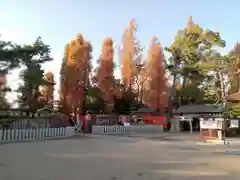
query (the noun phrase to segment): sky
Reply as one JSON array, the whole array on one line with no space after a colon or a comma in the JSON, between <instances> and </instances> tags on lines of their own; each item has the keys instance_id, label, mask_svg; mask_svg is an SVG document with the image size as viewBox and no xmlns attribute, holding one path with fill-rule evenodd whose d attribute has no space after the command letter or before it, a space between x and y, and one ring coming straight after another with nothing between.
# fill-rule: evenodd
<instances>
[{"instance_id":1,"label":"sky","mask_svg":"<svg viewBox=\"0 0 240 180\"><path fill-rule=\"evenodd\" d=\"M177 31L185 27L189 16L193 16L193 21L202 27L211 29L220 32L222 38L227 41L227 47L221 50L222 54L228 52L240 38L240 25L237 24L240 16L240 2L235 0L222 1L212 0L204 0L198 1L186 0L182 1L178 0L122 0L120 1L114 0L37 0L0 0L0 30L1 38L5 40L10 40L17 43L24 44L33 42L37 36L41 36L44 42L51 45L53 61L44 65L44 70L54 72L56 82L59 83L59 71L63 55L64 46L79 33L82 33L85 39L90 41L93 47L93 60L95 61L99 57L102 43L104 37L110 37L114 40L117 54L117 47L120 45L124 29L128 27L130 19L135 19L138 26L138 30L137 37L140 41L142 47L147 47L154 35L158 38L163 47L171 45ZM18 71L13 71L8 77L8 83L13 89L17 87L18 82ZM16 100L16 93L12 93L8 94L8 101Z\"/></svg>"}]
</instances>

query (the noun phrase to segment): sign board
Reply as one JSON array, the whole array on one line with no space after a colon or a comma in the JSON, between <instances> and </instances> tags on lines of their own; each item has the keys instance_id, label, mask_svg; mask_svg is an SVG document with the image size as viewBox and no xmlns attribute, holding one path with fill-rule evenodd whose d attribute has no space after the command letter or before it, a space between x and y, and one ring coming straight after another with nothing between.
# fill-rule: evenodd
<instances>
[{"instance_id":1,"label":"sign board","mask_svg":"<svg viewBox=\"0 0 240 180\"><path fill-rule=\"evenodd\" d=\"M183 115L185 116L180 116L180 121L192 121L194 116L190 115Z\"/></svg>"},{"instance_id":2,"label":"sign board","mask_svg":"<svg viewBox=\"0 0 240 180\"><path fill-rule=\"evenodd\" d=\"M130 123L126 122L124 122L123 125L126 126L130 126Z\"/></svg>"},{"instance_id":3,"label":"sign board","mask_svg":"<svg viewBox=\"0 0 240 180\"><path fill-rule=\"evenodd\" d=\"M239 120L237 119L231 119L230 122L230 128L239 128Z\"/></svg>"},{"instance_id":4,"label":"sign board","mask_svg":"<svg viewBox=\"0 0 240 180\"><path fill-rule=\"evenodd\" d=\"M200 121L200 128L203 129L218 129L219 127L218 123L215 121Z\"/></svg>"}]
</instances>

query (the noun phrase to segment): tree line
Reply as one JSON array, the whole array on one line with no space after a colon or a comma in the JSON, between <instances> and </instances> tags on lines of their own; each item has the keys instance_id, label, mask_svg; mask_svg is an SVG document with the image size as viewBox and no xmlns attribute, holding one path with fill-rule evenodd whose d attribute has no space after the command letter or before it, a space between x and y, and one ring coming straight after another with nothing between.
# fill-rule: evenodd
<instances>
[{"instance_id":1,"label":"tree line","mask_svg":"<svg viewBox=\"0 0 240 180\"><path fill-rule=\"evenodd\" d=\"M146 104L152 108L163 112L168 105L168 95L167 78L165 78L165 71L163 50L157 38L153 37L149 51L147 60L142 60L142 50L139 42L136 37L136 24L134 20L131 20L129 26L123 31L123 38L122 47L119 51L119 62L122 75L122 78L118 79L114 76L114 66L116 66L114 59L114 50L113 46L114 42L111 38L105 38L103 41L101 54L98 60L98 65L96 69L92 69L91 56L92 47L84 38L81 34L77 35L76 38L69 42L66 46L60 76L61 76L60 89L60 104L63 108L62 110L68 113L73 112L83 114L87 109L89 110L106 113L129 113L129 111L138 109L141 104ZM95 73L90 77L91 72ZM85 107L89 105L93 107Z\"/></svg>"},{"instance_id":2,"label":"tree line","mask_svg":"<svg viewBox=\"0 0 240 180\"><path fill-rule=\"evenodd\" d=\"M131 20L128 27L123 31L123 38L121 46L118 50L118 63L116 63L115 55L114 42L110 37L103 40L101 55L97 60L98 66L93 69L92 60L92 46L90 42L84 39L83 35L79 34L65 46L60 73L60 98L58 102L58 110L66 114L71 112L80 113L86 113L86 111L91 111L95 113L127 113L132 110L135 110L146 105L157 111L164 112L166 108L171 110L181 105L192 104L224 104L228 112L236 115L240 113L238 101L239 83L239 69L240 45L238 44L226 55L222 55L217 49L226 47L226 43L221 37L219 32L216 32L210 29L205 29L193 22L192 17L190 17L185 28L178 31L172 44L168 47L162 47L156 36L152 38L148 51L147 58L145 58L141 44L136 35L137 30L135 21ZM33 112L42 107L48 106L53 109L54 103L54 98L53 96L55 81L52 73L45 73L41 67L44 63L52 60L50 53L50 47L41 40L41 38L37 38L33 44L27 45L18 45L11 42L0 41L0 71L6 73L13 69L24 67L19 76L23 81L16 92L19 92L18 101L20 107L29 107ZM9 107L7 101L1 96L0 103L0 107ZM114 69L118 67L121 71L121 78L114 77ZM171 53L168 59L164 55L165 52ZM7 91L11 89L6 87L0 91ZM168 83L171 77L173 83Z\"/></svg>"}]
</instances>

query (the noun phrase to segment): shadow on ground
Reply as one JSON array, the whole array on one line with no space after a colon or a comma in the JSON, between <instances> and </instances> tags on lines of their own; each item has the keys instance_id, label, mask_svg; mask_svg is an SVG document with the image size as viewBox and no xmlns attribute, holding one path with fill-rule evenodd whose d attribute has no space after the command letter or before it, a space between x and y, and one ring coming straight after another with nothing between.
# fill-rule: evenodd
<instances>
[{"instance_id":1,"label":"shadow on ground","mask_svg":"<svg viewBox=\"0 0 240 180\"><path fill-rule=\"evenodd\" d=\"M4 146L0 146L0 168L1 180L18 180L22 179L37 180L105 180L224 180L228 179L235 180L239 180L240 173L239 160L234 156L226 155L223 153L216 153L196 147L182 141L179 143L159 143L153 144L157 141L147 138L110 137L89 137L83 136L69 139L44 141L39 142L12 144Z\"/></svg>"},{"instance_id":2,"label":"shadow on ground","mask_svg":"<svg viewBox=\"0 0 240 180\"><path fill-rule=\"evenodd\" d=\"M203 161L185 157L185 160L174 160L175 158L163 160L155 160L151 158L151 160L143 158L131 158L131 155L129 155L118 153L101 154L101 153L91 153L87 155L69 155L65 154L54 158L65 159L74 159L74 161L80 160L83 164L87 164L90 166L82 166L79 172L84 173L86 178L93 180L97 180L97 176L101 180L129 180L127 179L135 180L139 179L150 180L162 180L166 179L173 180L182 180L180 179L189 180L225 180L227 179L236 180L240 178L235 177L233 172L226 171L222 168L214 168L211 162ZM100 172L99 167L102 167ZM91 169L88 167L91 166ZM164 157L161 158L165 159Z\"/></svg>"}]
</instances>

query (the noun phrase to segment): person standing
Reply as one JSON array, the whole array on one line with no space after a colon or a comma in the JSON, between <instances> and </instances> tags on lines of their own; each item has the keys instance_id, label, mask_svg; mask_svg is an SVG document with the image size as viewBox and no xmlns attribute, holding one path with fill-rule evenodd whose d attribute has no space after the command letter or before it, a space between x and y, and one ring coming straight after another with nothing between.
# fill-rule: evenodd
<instances>
[{"instance_id":1,"label":"person standing","mask_svg":"<svg viewBox=\"0 0 240 180\"><path fill-rule=\"evenodd\" d=\"M69 115L69 119L68 120L71 126L75 126L75 123L71 115Z\"/></svg>"}]
</instances>

